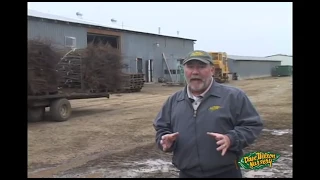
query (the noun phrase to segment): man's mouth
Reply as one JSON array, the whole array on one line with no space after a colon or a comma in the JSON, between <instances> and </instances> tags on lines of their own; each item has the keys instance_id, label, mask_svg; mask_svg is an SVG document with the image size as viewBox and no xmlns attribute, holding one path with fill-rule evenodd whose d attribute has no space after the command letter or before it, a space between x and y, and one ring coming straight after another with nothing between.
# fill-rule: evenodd
<instances>
[{"instance_id":1,"label":"man's mouth","mask_svg":"<svg viewBox=\"0 0 320 180\"><path fill-rule=\"evenodd\" d=\"M191 81L202 81L202 79L196 78L192 78Z\"/></svg>"}]
</instances>

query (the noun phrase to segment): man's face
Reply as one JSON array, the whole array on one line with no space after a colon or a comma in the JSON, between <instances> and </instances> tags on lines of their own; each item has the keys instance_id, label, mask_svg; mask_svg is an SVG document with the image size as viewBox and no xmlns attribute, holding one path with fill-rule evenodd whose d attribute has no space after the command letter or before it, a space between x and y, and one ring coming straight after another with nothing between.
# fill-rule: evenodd
<instances>
[{"instance_id":1,"label":"man's face","mask_svg":"<svg viewBox=\"0 0 320 180\"><path fill-rule=\"evenodd\" d=\"M188 85L189 85L191 90L196 92L203 91L208 87L211 79L214 72L214 69L212 65L203 63L203 62L195 60L193 60L188 62L187 62L184 67L184 70Z\"/></svg>"}]
</instances>

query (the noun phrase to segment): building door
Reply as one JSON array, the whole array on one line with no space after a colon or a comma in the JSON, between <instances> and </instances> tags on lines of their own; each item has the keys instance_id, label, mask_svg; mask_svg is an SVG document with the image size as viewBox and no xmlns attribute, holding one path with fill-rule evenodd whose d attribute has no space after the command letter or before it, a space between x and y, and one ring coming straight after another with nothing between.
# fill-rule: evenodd
<instances>
[{"instance_id":1,"label":"building door","mask_svg":"<svg viewBox=\"0 0 320 180\"><path fill-rule=\"evenodd\" d=\"M136 61L137 73L143 73L143 67L142 58L137 58Z\"/></svg>"}]
</instances>

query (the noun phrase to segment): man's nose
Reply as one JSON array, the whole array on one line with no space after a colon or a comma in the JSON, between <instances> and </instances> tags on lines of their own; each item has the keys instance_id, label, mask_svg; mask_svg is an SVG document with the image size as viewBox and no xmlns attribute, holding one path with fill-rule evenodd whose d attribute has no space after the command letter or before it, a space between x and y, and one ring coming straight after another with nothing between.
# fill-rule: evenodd
<instances>
[{"instance_id":1,"label":"man's nose","mask_svg":"<svg viewBox=\"0 0 320 180\"><path fill-rule=\"evenodd\" d=\"M192 74L199 74L199 68L196 67L192 69Z\"/></svg>"}]
</instances>

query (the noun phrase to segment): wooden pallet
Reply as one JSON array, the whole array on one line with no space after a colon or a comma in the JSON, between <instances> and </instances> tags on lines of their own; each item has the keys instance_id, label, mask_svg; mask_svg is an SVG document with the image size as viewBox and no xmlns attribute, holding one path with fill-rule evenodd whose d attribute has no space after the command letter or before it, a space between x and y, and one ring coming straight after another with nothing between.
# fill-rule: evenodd
<instances>
[{"instance_id":1,"label":"wooden pallet","mask_svg":"<svg viewBox=\"0 0 320 180\"><path fill-rule=\"evenodd\" d=\"M122 87L119 89L113 91L111 92L125 93L140 92L143 87L145 82L144 78L144 74L136 73L138 74L123 74L122 77Z\"/></svg>"}]
</instances>

